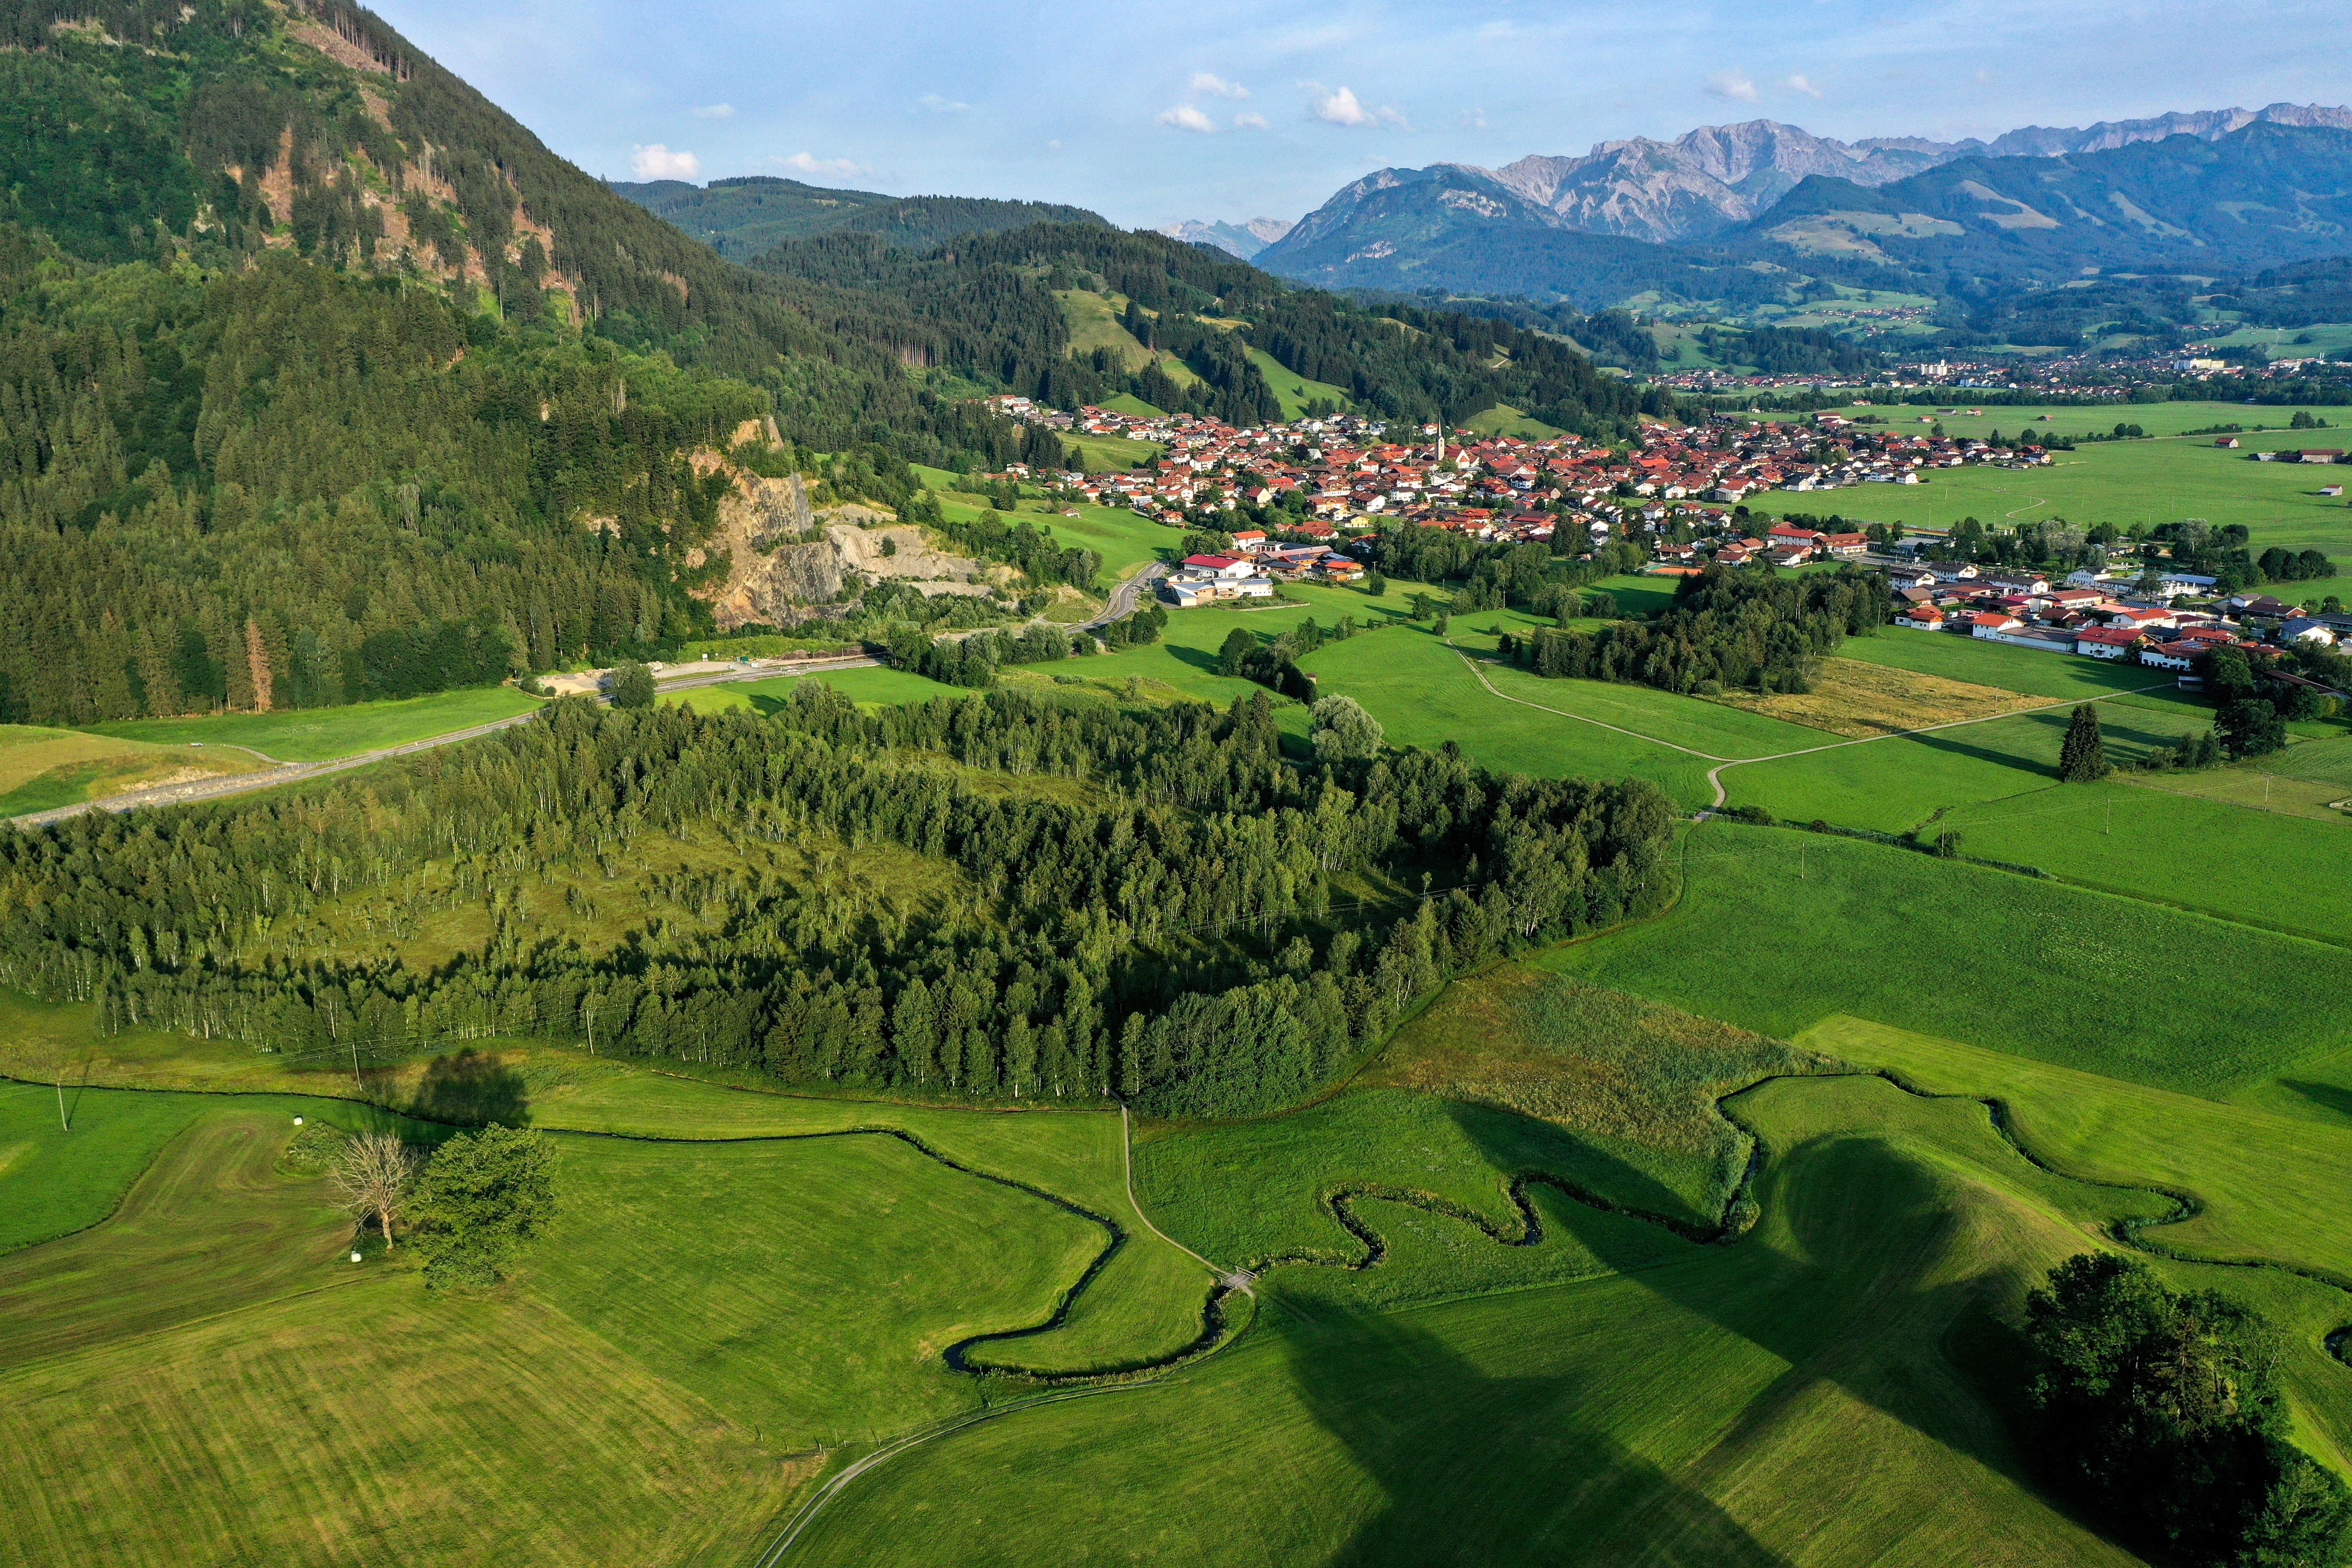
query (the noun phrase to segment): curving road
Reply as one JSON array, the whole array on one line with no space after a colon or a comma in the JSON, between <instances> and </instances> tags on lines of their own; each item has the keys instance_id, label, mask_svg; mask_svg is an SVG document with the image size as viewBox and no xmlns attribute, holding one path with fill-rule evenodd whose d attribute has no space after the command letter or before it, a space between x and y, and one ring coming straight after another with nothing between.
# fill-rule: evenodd
<instances>
[{"instance_id":1,"label":"curving road","mask_svg":"<svg viewBox=\"0 0 2352 1568\"><path fill-rule=\"evenodd\" d=\"M311 763L279 763L249 747L238 747L274 764L258 771L139 790L6 819L11 826L32 829L92 811L122 812L141 807L198 803L357 768L428 749L462 742L531 721L541 710L533 709L496 721L348 757ZM875 665L878 661L861 655L844 658L801 661L788 667L760 667L686 677L658 684L662 695L712 685Z\"/></svg>"},{"instance_id":2,"label":"curving road","mask_svg":"<svg viewBox=\"0 0 2352 1568\"><path fill-rule=\"evenodd\" d=\"M1070 629L1076 632L1097 632L1111 622L1135 611L1144 590L1165 576L1170 569L1166 562L1155 560L1118 585L1109 598L1104 610L1096 618Z\"/></svg>"}]
</instances>

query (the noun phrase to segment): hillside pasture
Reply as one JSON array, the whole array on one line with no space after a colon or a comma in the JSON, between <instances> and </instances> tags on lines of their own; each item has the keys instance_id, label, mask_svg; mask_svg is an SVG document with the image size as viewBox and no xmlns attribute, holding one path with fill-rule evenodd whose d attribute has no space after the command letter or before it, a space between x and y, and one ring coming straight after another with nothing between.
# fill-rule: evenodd
<instances>
[{"instance_id":1,"label":"hillside pasture","mask_svg":"<svg viewBox=\"0 0 2352 1568\"><path fill-rule=\"evenodd\" d=\"M1300 419L1310 405L1320 402L1345 410L1353 405L1346 389L1307 378L1284 366L1264 349L1252 348L1247 353L1250 363L1255 365L1276 397L1284 421Z\"/></svg>"},{"instance_id":2,"label":"hillside pasture","mask_svg":"<svg viewBox=\"0 0 2352 1568\"><path fill-rule=\"evenodd\" d=\"M2167 674L2126 662L2045 651L1948 633L1889 627L1872 637L1847 638L1838 648L1838 657L2052 700L2090 700L2120 693L2174 688L2176 681Z\"/></svg>"}]
</instances>

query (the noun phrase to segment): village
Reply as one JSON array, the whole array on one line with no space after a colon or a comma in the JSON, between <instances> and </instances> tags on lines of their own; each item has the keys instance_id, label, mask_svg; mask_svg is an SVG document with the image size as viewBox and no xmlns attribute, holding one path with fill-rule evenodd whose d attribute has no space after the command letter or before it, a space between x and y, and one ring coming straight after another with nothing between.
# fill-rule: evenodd
<instances>
[{"instance_id":1,"label":"village","mask_svg":"<svg viewBox=\"0 0 2352 1568\"><path fill-rule=\"evenodd\" d=\"M1846 531L1751 514L1747 502L1767 491L1807 493L1874 483L1918 484L1937 470L1977 464L2027 468L2050 461L2028 435L2002 444L1824 412L1801 421L1756 422L1718 416L1703 426L1652 426L1632 448L1612 451L1567 433L1538 440L1422 426L1400 442L1378 421L1347 415L1244 430L1186 415L1139 416L1088 407L1073 416L1007 396L992 400L1001 411L1060 431L1156 442L1164 452L1148 467L1106 474L1032 472L1017 464L1003 477L1057 486L1066 497L1133 510L1173 528L1222 532L1229 548L1192 552L1166 571L1158 591L1172 607L1276 598L1286 583L1356 583L1368 572L1349 542L1402 522L1456 531L1481 542L1546 542L1570 529L1587 542L1571 554L1620 540L1640 546L1654 576L1693 575L1711 565L1762 564L1787 571L1849 562L1886 574L1894 627L2145 665L2196 683L2199 662L2216 647L2329 646L2352 634L2352 615L2319 614L2258 592L2216 597L2214 578L2151 563L2119 543L2101 567L2075 569L2058 580L2027 571L1933 559L1948 536L1938 530ZM2336 452L2279 452L2284 460L2330 461ZM1268 524L1233 528L1236 509Z\"/></svg>"}]
</instances>

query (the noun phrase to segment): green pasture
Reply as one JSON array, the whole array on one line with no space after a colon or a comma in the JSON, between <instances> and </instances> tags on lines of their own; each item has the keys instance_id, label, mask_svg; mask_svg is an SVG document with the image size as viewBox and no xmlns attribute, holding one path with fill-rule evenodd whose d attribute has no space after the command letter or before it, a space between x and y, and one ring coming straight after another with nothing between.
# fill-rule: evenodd
<instances>
[{"instance_id":1,"label":"green pasture","mask_svg":"<svg viewBox=\"0 0 2352 1568\"><path fill-rule=\"evenodd\" d=\"M195 743L251 748L281 762L309 762L332 760L433 737L528 711L541 703L511 688L503 686L453 690L418 698L257 714L234 713L193 718L126 721L89 726L93 733L174 745Z\"/></svg>"},{"instance_id":2,"label":"green pasture","mask_svg":"<svg viewBox=\"0 0 2352 1568\"><path fill-rule=\"evenodd\" d=\"M2352 955L2341 948L2156 905L1864 841L1717 822L1690 834L1685 892L1675 910L1655 921L1542 955L1535 963L1785 1039L1837 1013L2185 1094L2221 1097L2348 1043L2338 998L2352 981ZM2200 983L2221 964L2229 975L2261 975L2259 984Z\"/></svg>"},{"instance_id":3,"label":"green pasture","mask_svg":"<svg viewBox=\"0 0 2352 1568\"><path fill-rule=\"evenodd\" d=\"M1647 574L1621 574L1601 580L1590 585L1592 589L1609 593L1615 598L1620 613L1628 616L1648 616L1671 607L1675 596L1678 579Z\"/></svg>"},{"instance_id":4,"label":"green pasture","mask_svg":"<svg viewBox=\"0 0 2352 1568\"><path fill-rule=\"evenodd\" d=\"M2352 823L2339 811L2322 820L2284 811L2264 813L2255 802L2223 801L2140 784L2141 775L2126 773L2096 784L2059 785L1981 805L1962 805L1937 818L1936 827L1958 832L1963 854L2033 867L2070 881L2169 903L2234 920L2352 945ZM2242 769L2215 771L2237 775L2246 794L2254 792Z\"/></svg>"},{"instance_id":5,"label":"green pasture","mask_svg":"<svg viewBox=\"0 0 2352 1568\"><path fill-rule=\"evenodd\" d=\"M1102 558L1105 586L1115 585L1144 564L1166 555L1179 541L1181 534L1125 507L1108 507L1081 502L1072 509L1049 500L1025 500L1009 510L998 508L1001 516L1024 518L1035 527L1051 530L1057 541L1095 550ZM940 499L944 515L967 522L992 506L983 497L954 488L961 477L944 470L924 468L918 471ZM1142 450L1157 450L1144 443L1121 442ZM1077 517L1064 516L1066 510L1077 510ZM1114 465L1093 465L1098 472ZM1089 441L1110 439L1087 437Z\"/></svg>"},{"instance_id":6,"label":"green pasture","mask_svg":"<svg viewBox=\"0 0 2352 1568\"><path fill-rule=\"evenodd\" d=\"M2129 662L2050 652L1952 634L1890 627L1873 637L1847 638L1840 647L1837 656L2057 700L2091 700L2120 693L2178 689L2172 676Z\"/></svg>"},{"instance_id":7,"label":"green pasture","mask_svg":"<svg viewBox=\"0 0 2352 1568\"><path fill-rule=\"evenodd\" d=\"M1506 1250L1459 1223L1393 1202L1362 1202L1356 1213L1388 1243L1386 1260L1360 1274L1309 1266L1281 1267L1260 1280L1259 1330L1177 1381L1013 1413L910 1450L856 1480L810 1528L794 1555L806 1563L1005 1563L1053 1560L1771 1565L2132 1563L2032 1491L1983 1385L1989 1371L2015 1362L2009 1335L2024 1284L2118 1213L2148 1213L2149 1200L2052 1176L2011 1153L1974 1104L1921 1100L1874 1078L1769 1084L1734 1101L1765 1141L1760 1226L1738 1246L1696 1247L1583 1205L1538 1196L1542 1246ZM1525 1286L1403 1312L1370 1310L1381 1273L1445 1266L1444 1227L1525 1269ZM1349 1169L1350 1157L1407 1161L1429 1134L1401 1128L1402 1148L1298 1152L1269 1131L1272 1168L1234 1158L1214 1168L1244 1189ZM1575 1253L1608 1271L1574 1283L1542 1282ZM1507 1140L1484 1146L1492 1184L1520 1155ZM1448 1143L1439 1174L1469 1169L1463 1144ZM1345 1142L1360 1129L1340 1120L1318 1131Z\"/></svg>"},{"instance_id":8,"label":"green pasture","mask_svg":"<svg viewBox=\"0 0 2352 1568\"><path fill-rule=\"evenodd\" d=\"M2264 1089L2303 1081L2296 1065L2243 1089L2226 1104L1846 1016L1831 1016L1797 1037L1799 1045L1872 1068L1892 1069L1906 1082L1931 1092L1999 1098L2017 1134L2037 1156L2071 1173L2099 1181L2160 1185L2195 1197L2200 1209L2192 1218L2147 1231L2146 1240L2197 1257L2226 1261L2263 1261L2328 1271L2352 1286L2352 1236L2342 1224L2342 1195L2352 1189L2352 1116L2320 1101L2314 1115L2286 1115L2263 1107Z\"/></svg>"},{"instance_id":9,"label":"green pasture","mask_svg":"<svg viewBox=\"0 0 2352 1568\"><path fill-rule=\"evenodd\" d=\"M122 793L170 778L247 772L261 766L257 759L241 751L197 749L68 729L23 725L0 725L0 818L45 810Z\"/></svg>"},{"instance_id":10,"label":"green pasture","mask_svg":"<svg viewBox=\"0 0 2352 1568\"><path fill-rule=\"evenodd\" d=\"M2071 711L2061 705L1958 724L1920 733L1855 742L1799 755L1727 769L1720 774L1730 805L1762 805L1779 818L1901 833L1941 823L1938 814L1985 802L2006 801L2058 783L2058 759ZM2123 765L2210 728L2210 710L2181 703L2140 703L2128 699L2101 703L2099 716L2110 761Z\"/></svg>"},{"instance_id":11,"label":"green pasture","mask_svg":"<svg viewBox=\"0 0 2352 1568\"><path fill-rule=\"evenodd\" d=\"M2299 358L2336 353L2352 347L2352 323L2315 323L2306 327L2245 327L2205 341L2216 348L2259 346L2265 350L2267 359ZM2322 409L2314 411L2324 416L2331 411Z\"/></svg>"},{"instance_id":12,"label":"green pasture","mask_svg":"<svg viewBox=\"0 0 2352 1568\"><path fill-rule=\"evenodd\" d=\"M735 681L691 689L664 699L706 713L747 707L764 711L787 700L793 689L803 681L815 680L834 688L860 704L885 705L969 695L963 689L945 685L908 670L878 666L814 671L802 675L781 675L760 680Z\"/></svg>"},{"instance_id":13,"label":"green pasture","mask_svg":"<svg viewBox=\"0 0 2352 1568\"><path fill-rule=\"evenodd\" d=\"M1498 404L1470 417L1465 423L1468 428L1483 436L1505 436L1530 441L1551 439L1567 433L1507 405Z\"/></svg>"},{"instance_id":14,"label":"green pasture","mask_svg":"<svg viewBox=\"0 0 2352 1568\"><path fill-rule=\"evenodd\" d=\"M696 1563L748 1554L756 1531L822 1463L817 1446L863 1441L976 1406L985 1385L945 1368L940 1352L964 1337L1044 1323L1110 1240L1104 1226L1043 1196L1051 1192L1118 1225L1129 1237L1058 1331L975 1350L996 1364L1079 1368L1166 1354L1197 1332L1208 1274L1145 1228L1126 1199L1119 1118L1108 1111L1005 1113L764 1094L540 1047L499 1056L520 1086L523 1118L556 1131L563 1215L505 1284L487 1295L433 1298L422 1292L405 1247L348 1262L351 1223L326 1205L327 1184L279 1163L297 1112L352 1129L387 1120L373 1105L287 1095L68 1089L76 1131L58 1134L47 1085L0 1087L0 1210L12 1223L0 1265L0 1533L40 1560L341 1562L372 1540L398 1539L403 1562L500 1562L511 1544L484 1516L533 1531L533 1561ZM213 1054L199 1047L180 1068L199 1079ZM320 1077L278 1067L278 1083Z\"/></svg>"},{"instance_id":15,"label":"green pasture","mask_svg":"<svg viewBox=\"0 0 2352 1568\"><path fill-rule=\"evenodd\" d=\"M1773 492L1760 503L1780 513L1799 512L1942 529L1970 516L2000 527L2056 517L2079 524L2151 525L2189 517L2248 527L2253 550L2316 548L2338 559L2352 557L2352 511L2344 499L2319 496L2321 485L2344 481L2345 468L2252 461L2247 452L2221 450L2200 437L2098 444L2055 455L2052 467L2019 470L1978 467L1942 470L1919 486L1865 485L1823 493ZM2352 446L2352 437L2342 431L2296 432L2291 440L2282 430L2273 446ZM2321 584L2288 584L2288 593L2327 592Z\"/></svg>"},{"instance_id":16,"label":"green pasture","mask_svg":"<svg viewBox=\"0 0 2352 1568\"><path fill-rule=\"evenodd\" d=\"M1977 405L1967 402L1966 389L1950 389L1958 395L1937 407L1858 404L1833 411L1849 418L1875 415L1886 430L1907 433L1924 431L1939 422L1951 437L1987 437L1991 431L2079 437L2110 434L2117 423L2137 425L2151 437L2172 437L2229 424L2240 425L2247 433L2267 428L2284 432L2294 411L2290 407L2211 401L2091 405L2038 405L2011 406ZM2322 407L2312 412L2325 417L2331 412ZM1939 413L1941 407L1956 408L1957 413ZM2312 445L2334 445L2313 439Z\"/></svg>"},{"instance_id":17,"label":"green pasture","mask_svg":"<svg viewBox=\"0 0 2352 1568\"><path fill-rule=\"evenodd\" d=\"M1452 741L1483 765L1547 776L1618 777L1632 774L1651 778L1675 798L1696 807L1710 800L1705 759L1580 719L1584 694L1553 690L1572 685L1619 694L1723 712L1737 721L1753 717L1646 689L1546 680L1483 661L1478 667L1499 689L1527 699L1517 702L1489 693L1457 653L1428 630L1401 626L1319 649L1302 663L1318 680L1318 690L1354 697L1384 725L1390 743L1435 750ZM1633 713L1596 703L1591 717L1630 728L1628 719L1660 721L1658 712Z\"/></svg>"},{"instance_id":18,"label":"green pasture","mask_svg":"<svg viewBox=\"0 0 2352 1568\"><path fill-rule=\"evenodd\" d=\"M1256 366L1277 399L1283 421L1290 421L1303 416L1310 405L1322 401L1344 410L1352 406L1352 401L1344 388L1309 379L1286 368L1265 350L1254 348L1248 351L1249 362Z\"/></svg>"}]
</instances>

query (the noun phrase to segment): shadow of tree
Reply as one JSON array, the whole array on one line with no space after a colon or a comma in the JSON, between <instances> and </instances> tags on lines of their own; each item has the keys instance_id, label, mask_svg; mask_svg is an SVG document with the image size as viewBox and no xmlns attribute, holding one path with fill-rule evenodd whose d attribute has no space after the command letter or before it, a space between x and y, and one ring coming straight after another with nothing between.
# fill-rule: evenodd
<instances>
[{"instance_id":1,"label":"shadow of tree","mask_svg":"<svg viewBox=\"0 0 2352 1568\"><path fill-rule=\"evenodd\" d=\"M1343 1310L1319 1312L1314 1324L1296 1332L1292 1370L1305 1403L1386 1497L1330 1560L1335 1564L1476 1564L1618 1560L1627 1521L1639 1521L1645 1563L1695 1568L1776 1568L1783 1563L1708 1499L1670 1479L1659 1468L1598 1430L1575 1375L1512 1377L1489 1375L1412 1318Z\"/></svg>"},{"instance_id":2,"label":"shadow of tree","mask_svg":"<svg viewBox=\"0 0 2352 1568\"><path fill-rule=\"evenodd\" d=\"M1757 1198L1770 1218L1737 1247L1737 1278L1719 1266L1648 1267L1653 1258L1630 1250L1627 1228L1585 1205L1566 1210L1562 1223L1601 1262L1636 1279L1667 1303L1738 1335L1789 1363L1787 1372L1752 1399L1712 1453L1728 1463L1811 1387L1823 1383L2020 1483L2026 1478L2001 1421L1985 1398L1983 1351L2008 1343L1991 1306L2024 1288L2014 1264L1980 1268L1946 1279L1961 1221L1924 1166L1874 1136L1843 1134L1812 1139L1775 1155L1759 1172ZM1486 1117L1462 1116L1458 1124L1491 1157L1507 1156ZM1643 1178L1630 1170L1607 1180L1601 1190L1638 1191ZM1946 1352L1957 1337L1979 1349L1964 1370ZM1593 1149L1588 1163L1605 1165L1615 1157Z\"/></svg>"},{"instance_id":3,"label":"shadow of tree","mask_svg":"<svg viewBox=\"0 0 2352 1568\"><path fill-rule=\"evenodd\" d=\"M520 1074L499 1058L467 1048L433 1058L427 1065L406 1112L425 1120L467 1126L496 1124L517 1127L529 1124L526 1088Z\"/></svg>"},{"instance_id":4,"label":"shadow of tree","mask_svg":"<svg viewBox=\"0 0 2352 1568\"><path fill-rule=\"evenodd\" d=\"M2290 1090L2314 1104L2352 1121L2352 1088L2311 1080L2278 1079L2281 1087Z\"/></svg>"}]
</instances>

